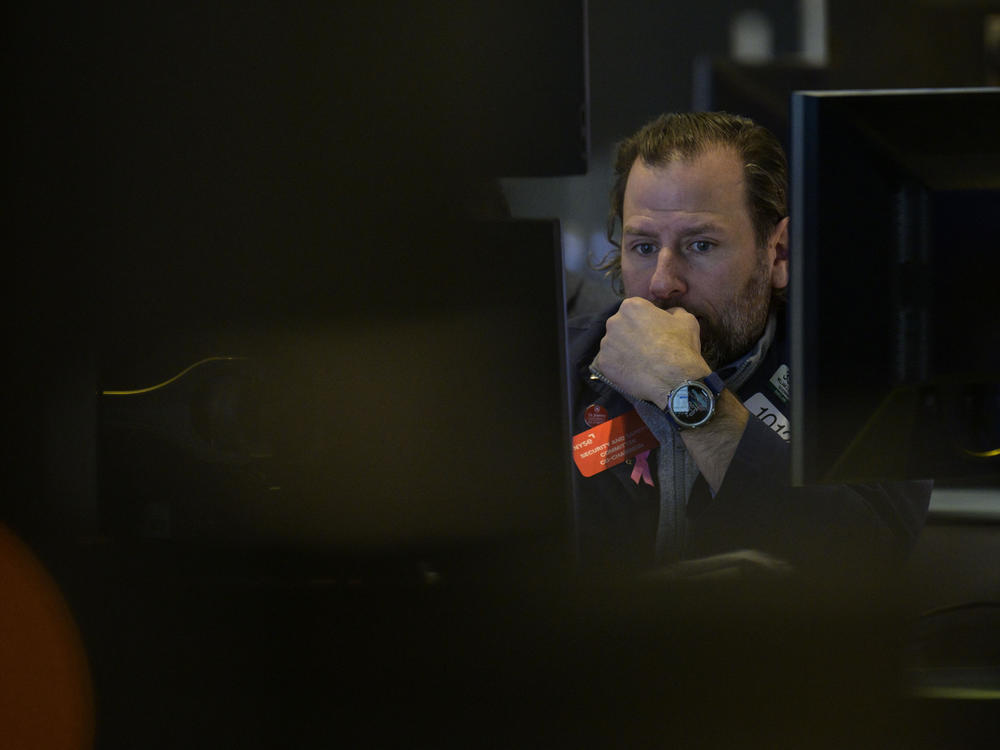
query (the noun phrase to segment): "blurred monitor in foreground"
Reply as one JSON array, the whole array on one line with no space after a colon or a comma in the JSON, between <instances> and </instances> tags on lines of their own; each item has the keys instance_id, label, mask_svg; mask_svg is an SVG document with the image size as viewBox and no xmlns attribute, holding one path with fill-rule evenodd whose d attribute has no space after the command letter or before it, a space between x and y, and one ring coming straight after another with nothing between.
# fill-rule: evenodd
<instances>
[{"instance_id":1,"label":"blurred monitor in foreground","mask_svg":"<svg viewBox=\"0 0 1000 750\"><path fill-rule=\"evenodd\" d=\"M437 244L392 249L368 301L347 309L287 300L284 310L225 334L225 348L212 352L189 349L195 329L226 325L225 320L179 320L162 342L171 346L178 363L199 363L149 388L103 385L100 404L101 494L104 526L110 534L256 549L282 549L352 559L444 553L516 553L522 547L559 557L571 527L561 253L557 221L513 220L452 225ZM518 271L511 271L511 253L518 257Z\"/></svg>"},{"instance_id":2,"label":"blurred monitor in foreground","mask_svg":"<svg viewBox=\"0 0 1000 750\"><path fill-rule=\"evenodd\" d=\"M792 98L792 261L791 308L793 358L793 480L797 483L903 478L996 481L1000 476L1000 338L997 327L997 284L1000 268L1000 89L796 92Z\"/></svg>"}]
</instances>

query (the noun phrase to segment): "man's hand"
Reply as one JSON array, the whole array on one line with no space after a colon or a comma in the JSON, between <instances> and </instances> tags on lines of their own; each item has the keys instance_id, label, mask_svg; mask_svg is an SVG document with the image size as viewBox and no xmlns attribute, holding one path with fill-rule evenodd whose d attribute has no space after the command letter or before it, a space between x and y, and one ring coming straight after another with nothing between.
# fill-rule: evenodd
<instances>
[{"instance_id":1,"label":"man's hand","mask_svg":"<svg viewBox=\"0 0 1000 750\"><path fill-rule=\"evenodd\" d=\"M664 311L643 298L634 297L624 300L618 312L607 321L607 329L593 366L608 379L629 394L652 402L662 409L671 390L682 382L704 377L712 371L701 355L699 323L695 317L679 306Z\"/></svg>"},{"instance_id":2,"label":"man's hand","mask_svg":"<svg viewBox=\"0 0 1000 750\"><path fill-rule=\"evenodd\" d=\"M606 333L593 366L609 380L629 394L650 401L663 410L671 390L684 381L698 379L710 374L711 369L700 352L700 325L695 317L680 307L662 310L643 298L628 298L622 304L618 313L608 320ZM750 414L727 388L717 400L715 415L707 425L679 433L713 492L719 491Z\"/></svg>"}]
</instances>

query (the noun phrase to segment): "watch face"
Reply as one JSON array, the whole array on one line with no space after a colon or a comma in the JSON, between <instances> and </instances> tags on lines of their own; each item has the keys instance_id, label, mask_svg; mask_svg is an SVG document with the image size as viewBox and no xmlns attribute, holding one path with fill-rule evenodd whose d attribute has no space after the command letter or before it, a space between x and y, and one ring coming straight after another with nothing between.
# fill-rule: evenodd
<instances>
[{"instance_id":1,"label":"watch face","mask_svg":"<svg viewBox=\"0 0 1000 750\"><path fill-rule=\"evenodd\" d=\"M668 407L673 417L681 426L688 427L698 426L706 422L714 413L715 399L709 388L700 382L691 381L678 386L671 394Z\"/></svg>"}]
</instances>

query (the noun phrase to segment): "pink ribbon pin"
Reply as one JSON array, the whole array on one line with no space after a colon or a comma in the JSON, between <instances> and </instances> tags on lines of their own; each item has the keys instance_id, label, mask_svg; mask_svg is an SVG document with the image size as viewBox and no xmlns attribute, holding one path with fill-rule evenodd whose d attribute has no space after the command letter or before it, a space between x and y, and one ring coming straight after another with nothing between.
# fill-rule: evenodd
<instances>
[{"instance_id":1,"label":"pink ribbon pin","mask_svg":"<svg viewBox=\"0 0 1000 750\"><path fill-rule=\"evenodd\" d=\"M650 452L651 451L647 450L641 453L636 454L634 467L631 476L632 481L638 484L643 481L650 486L654 486L649 465L647 460Z\"/></svg>"}]
</instances>

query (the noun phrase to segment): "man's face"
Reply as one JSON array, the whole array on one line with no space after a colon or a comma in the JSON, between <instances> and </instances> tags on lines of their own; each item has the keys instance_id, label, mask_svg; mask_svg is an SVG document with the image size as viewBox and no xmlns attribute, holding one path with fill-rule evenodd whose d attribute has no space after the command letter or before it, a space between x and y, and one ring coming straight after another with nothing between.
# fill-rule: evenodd
<instances>
[{"instance_id":1,"label":"man's face","mask_svg":"<svg viewBox=\"0 0 1000 750\"><path fill-rule=\"evenodd\" d=\"M766 322L772 289L787 286L787 219L781 222L766 246L758 249L746 201L742 167L734 151L714 147L694 159L674 161L662 167L648 167L639 158L631 169L624 195L622 249L622 278L626 295L644 297L664 309L680 306L697 317L701 327L702 355L713 369L732 361L746 353L761 334Z\"/></svg>"}]
</instances>

